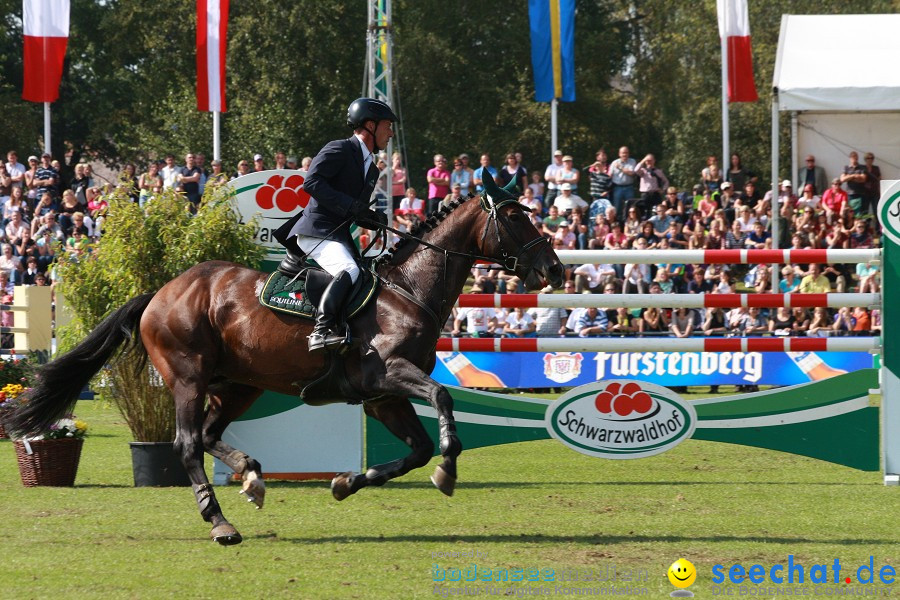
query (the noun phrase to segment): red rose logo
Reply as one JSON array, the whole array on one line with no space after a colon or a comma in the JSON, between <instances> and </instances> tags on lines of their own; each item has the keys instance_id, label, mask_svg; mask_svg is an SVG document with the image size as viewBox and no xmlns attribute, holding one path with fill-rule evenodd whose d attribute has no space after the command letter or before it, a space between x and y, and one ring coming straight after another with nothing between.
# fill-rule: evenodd
<instances>
[{"instance_id":1,"label":"red rose logo","mask_svg":"<svg viewBox=\"0 0 900 600\"><path fill-rule=\"evenodd\" d=\"M598 411L605 414L614 413L623 417L632 413L645 414L652 409L653 401L649 394L643 390L637 383L628 383L623 386L619 383L610 383L606 389L598 394L595 399L595 406Z\"/></svg>"},{"instance_id":2,"label":"red rose logo","mask_svg":"<svg viewBox=\"0 0 900 600\"><path fill-rule=\"evenodd\" d=\"M285 178L280 175L275 175L269 178L266 184L257 189L255 199L258 206L265 210L269 210L277 205L279 210L288 214L299 208L305 208L308 203L310 196L302 187L304 180L303 176L297 174Z\"/></svg>"}]
</instances>

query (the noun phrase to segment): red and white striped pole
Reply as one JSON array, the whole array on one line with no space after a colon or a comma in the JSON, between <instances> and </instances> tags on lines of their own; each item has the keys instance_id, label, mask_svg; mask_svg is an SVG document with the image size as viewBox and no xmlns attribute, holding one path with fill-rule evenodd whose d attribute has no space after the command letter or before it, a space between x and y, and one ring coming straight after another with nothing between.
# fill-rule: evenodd
<instances>
[{"instance_id":1,"label":"red and white striped pole","mask_svg":"<svg viewBox=\"0 0 900 600\"><path fill-rule=\"evenodd\" d=\"M881 249L801 249L769 250L747 249L721 250L671 250L569 250L555 252L564 264L626 264L630 263L645 264L747 264L796 263L804 264L813 263L863 263L881 261Z\"/></svg>"},{"instance_id":2,"label":"red and white striped pole","mask_svg":"<svg viewBox=\"0 0 900 600\"><path fill-rule=\"evenodd\" d=\"M506 308L580 308L584 307L613 308L716 308L753 307L766 308L827 307L831 308L863 306L868 307L879 307L881 302L881 294L874 293L756 294L728 294L466 294L459 296L457 307Z\"/></svg>"},{"instance_id":3,"label":"red and white striped pole","mask_svg":"<svg viewBox=\"0 0 900 600\"><path fill-rule=\"evenodd\" d=\"M809 337L679 338L657 337L635 338L439 338L436 351L487 352L786 352L790 351L823 352L870 352L880 349L880 339L873 337L847 337L827 338Z\"/></svg>"}]
</instances>

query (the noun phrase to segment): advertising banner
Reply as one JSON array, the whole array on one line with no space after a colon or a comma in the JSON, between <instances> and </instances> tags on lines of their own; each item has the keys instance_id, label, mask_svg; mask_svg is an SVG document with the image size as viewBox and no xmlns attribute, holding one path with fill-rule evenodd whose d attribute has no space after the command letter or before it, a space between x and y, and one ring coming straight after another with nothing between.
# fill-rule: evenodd
<instances>
[{"instance_id":1,"label":"advertising banner","mask_svg":"<svg viewBox=\"0 0 900 600\"><path fill-rule=\"evenodd\" d=\"M486 388L531 388L572 387L598 381L624 378L650 382L664 386L755 385L794 385L828 378L837 375L873 367L873 356L867 353L759 352L649 352L623 353L587 352L521 353L481 353L437 352L438 360L431 376L441 384Z\"/></svg>"}]
</instances>

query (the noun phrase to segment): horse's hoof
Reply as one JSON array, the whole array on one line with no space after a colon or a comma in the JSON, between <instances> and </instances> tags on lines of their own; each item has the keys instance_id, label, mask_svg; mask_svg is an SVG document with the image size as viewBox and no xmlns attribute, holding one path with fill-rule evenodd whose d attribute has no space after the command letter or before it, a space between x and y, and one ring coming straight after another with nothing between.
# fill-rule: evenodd
<instances>
[{"instance_id":1,"label":"horse's hoof","mask_svg":"<svg viewBox=\"0 0 900 600\"><path fill-rule=\"evenodd\" d=\"M210 533L210 537L216 542L224 546L240 544L242 541L242 537L232 525L226 522L219 525L213 528Z\"/></svg>"},{"instance_id":2,"label":"horse's hoof","mask_svg":"<svg viewBox=\"0 0 900 600\"><path fill-rule=\"evenodd\" d=\"M456 478L448 474L440 465L436 467L434 474L430 478L433 484L444 494L451 497L453 495L456 483Z\"/></svg>"},{"instance_id":3,"label":"horse's hoof","mask_svg":"<svg viewBox=\"0 0 900 600\"><path fill-rule=\"evenodd\" d=\"M266 490L263 481L260 479L246 480L243 485L243 489L238 493L246 495L247 501L255 504L257 509L261 509L264 503Z\"/></svg>"},{"instance_id":4,"label":"horse's hoof","mask_svg":"<svg viewBox=\"0 0 900 600\"><path fill-rule=\"evenodd\" d=\"M331 491L333 496L337 501L341 501L351 495L353 492L351 487L352 481L355 475L351 470L334 477L331 483Z\"/></svg>"}]
</instances>

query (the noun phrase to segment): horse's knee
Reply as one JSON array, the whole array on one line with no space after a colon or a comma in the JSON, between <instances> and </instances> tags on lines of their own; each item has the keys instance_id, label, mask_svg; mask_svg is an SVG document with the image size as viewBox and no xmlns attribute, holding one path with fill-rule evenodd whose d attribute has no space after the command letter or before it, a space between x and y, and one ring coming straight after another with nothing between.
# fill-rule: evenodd
<instances>
[{"instance_id":1,"label":"horse's knee","mask_svg":"<svg viewBox=\"0 0 900 600\"><path fill-rule=\"evenodd\" d=\"M182 462L186 465L199 459L202 459L203 445L199 435L195 435L176 436L173 446L175 453L181 458Z\"/></svg>"}]
</instances>

